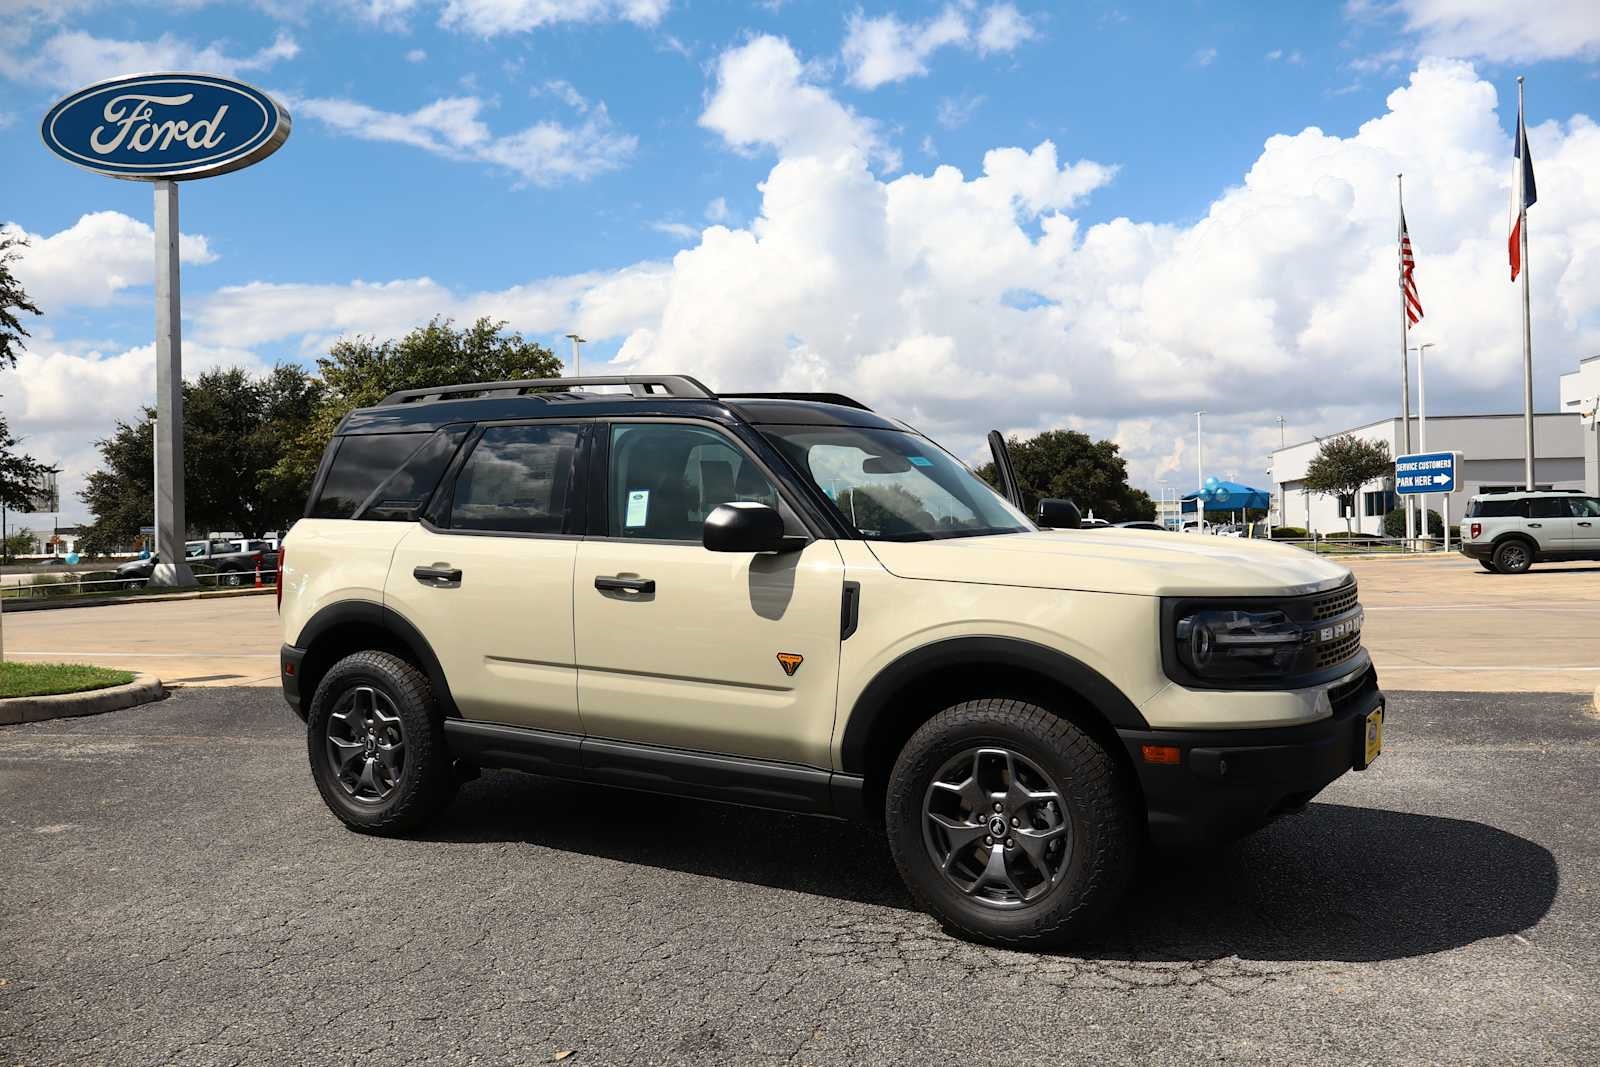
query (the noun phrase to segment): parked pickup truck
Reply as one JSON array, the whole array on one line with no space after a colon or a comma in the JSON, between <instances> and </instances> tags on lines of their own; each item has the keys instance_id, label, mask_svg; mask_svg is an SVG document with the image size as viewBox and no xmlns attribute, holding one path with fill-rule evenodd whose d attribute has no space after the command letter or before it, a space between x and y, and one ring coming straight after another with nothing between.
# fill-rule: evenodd
<instances>
[{"instance_id":1,"label":"parked pickup truck","mask_svg":"<svg viewBox=\"0 0 1600 1067\"><path fill-rule=\"evenodd\" d=\"M237 541L219 540L186 541L184 561L201 573L216 573L218 585L236 587L253 582L258 565L265 582L276 579L278 553L265 547L251 551L241 551ZM148 558L126 562L116 568L117 576L132 585L139 585L150 578L159 557L154 555Z\"/></svg>"}]
</instances>

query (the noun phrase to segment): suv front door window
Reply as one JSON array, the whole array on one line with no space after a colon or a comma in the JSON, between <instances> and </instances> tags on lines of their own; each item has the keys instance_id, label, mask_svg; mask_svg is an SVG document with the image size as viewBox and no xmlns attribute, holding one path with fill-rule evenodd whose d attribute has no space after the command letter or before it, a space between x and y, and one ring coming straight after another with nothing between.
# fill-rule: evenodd
<instances>
[{"instance_id":1,"label":"suv front door window","mask_svg":"<svg viewBox=\"0 0 1600 1067\"><path fill-rule=\"evenodd\" d=\"M1524 524L1528 531L1537 538L1540 552L1561 553L1573 551L1577 523L1571 508L1573 501L1566 497L1529 497L1524 502L1526 519Z\"/></svg>"},{"instance_id":2,"label":"suv front door window","mask_svg":"<svg viewBox=\"0 0 1600 1067\"><path fill-rule=\"evenodd\" d=\"M1574 514L1573 546L1574 550L1591 554L1600 553L1600 499L1589 497L1573 497L1569 502Z\"/></svg>"},{"instance_id":3,"label":"suv front door window","mask_svg":"<svg viewBox=\"0 0 1600 1067\"><path fill-rule=\"evenodd\" d=\"M806 530L783 500L775 481L741 443L711 427L661 421L642 421L611 426L604 523L579 546L573 600L580 711L589 736L821 766L829 766L840 646L843 563L835 541L814 540L801 550L776 555L708 552L701 543L702 520L720 503L750 500L777 507L795 534Z\"/></svg>"}]
</instances>

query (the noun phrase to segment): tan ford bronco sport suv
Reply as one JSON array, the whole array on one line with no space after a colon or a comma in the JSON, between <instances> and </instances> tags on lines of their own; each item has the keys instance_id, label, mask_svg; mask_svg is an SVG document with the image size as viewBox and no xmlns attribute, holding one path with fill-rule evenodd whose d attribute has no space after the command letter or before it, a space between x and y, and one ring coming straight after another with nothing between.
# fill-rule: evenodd
<instances>
[{"instance_id":1,"label":"tan ford bronco sport suv","mask_svg":"<svg viewBox=\"0 0 1600 1067\"><path fill-rule=\"evenodd\" d=\"M281 566L282 684L287 701L305 719L312 776L332 812L357 831L402 834L438 814L479 767L510 768L572 780L879 823L915 899L952 928L995 943L1048 945L1087 932L1122 892L1141 844L1192 846L1234 838L1301 806L1346 770L1365 768L1380 750L1384 700L1360 637L1363 613L1346 569L1287 545L1132 530L1042 529L1023 514L1003 442L995 449L1005 497L922 434L835 394L715 394L686 376L485 383L399 393L345 418L323 458L306 513L286 539ZM1041 523L1075 527L1077 510L1065 501L1041 501Z\"/></svg>"}]
</instances>

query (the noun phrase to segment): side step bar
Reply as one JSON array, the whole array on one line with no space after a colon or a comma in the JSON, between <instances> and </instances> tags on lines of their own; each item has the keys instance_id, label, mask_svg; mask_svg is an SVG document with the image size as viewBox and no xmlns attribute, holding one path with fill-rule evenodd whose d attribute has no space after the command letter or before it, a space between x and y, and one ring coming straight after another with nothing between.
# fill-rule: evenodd
<instances>
[{"instance_id":1,"label":"side step bar","mask_svg":"<svg viewBox=\"0 0 1600 1067\"><path fill-rule=\"evenodd\" d=\"M475 766L514 769L544 776L802 814L858 819L863 818L862 777L780 762L702 753L447 717L443 726L453 756Z\"/></svg>"}]
</instances>

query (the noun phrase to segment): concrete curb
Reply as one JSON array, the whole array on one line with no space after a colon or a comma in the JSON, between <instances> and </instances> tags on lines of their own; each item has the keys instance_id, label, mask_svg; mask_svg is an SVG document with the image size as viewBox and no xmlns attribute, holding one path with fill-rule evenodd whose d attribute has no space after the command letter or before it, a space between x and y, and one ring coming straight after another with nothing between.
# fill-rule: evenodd
<instances>
[{"instance_id":1,"label":"concrete curb","mask_svg":"<svg viewBox=\"0 0 1600 1067\"><path fill-rule=\"evenodd\" d=\"M134 681L124 685L78 693L0 699L0 726L43 721L59 718L89 715L123 709L163 699L167 693L159 679L151 674L137 672Z\"/></svg>"},{"instance_id":2,"label":"concrete curb","mask_svg":"<svg viewBox=\"0 0 1600 1067\"><path fill-rule=\"evenodd\" d=\"M5 614L31 611L89 607L136 603L163 602L203 599L219 599L250 596L272 595L275 591L274 586L269 585L259 589L253 587L170 594L138 595L119 597L73 597L6 598L7 603L3 610Z\"/></svg>"}]
</instances>

